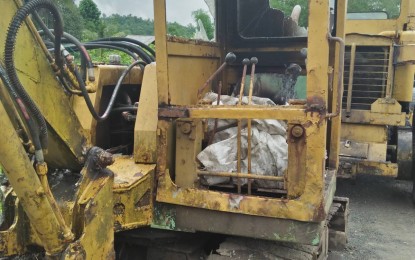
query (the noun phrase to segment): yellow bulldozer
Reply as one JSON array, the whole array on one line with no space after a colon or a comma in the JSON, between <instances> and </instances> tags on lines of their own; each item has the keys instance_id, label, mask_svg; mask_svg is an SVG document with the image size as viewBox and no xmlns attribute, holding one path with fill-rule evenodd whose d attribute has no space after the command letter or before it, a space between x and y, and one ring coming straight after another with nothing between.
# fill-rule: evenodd
<instances>
[{"instance_id":1,"label":"yellow bulldozer","mask_svg":"<svg viewBox=\"0 0 415 260\"><path fill-rule=\"evenodd\" d=\"M364 6L357 7L349 6L345 27L346 42L344 86L341 138L341 168L339 176L346 177L355 177L357 173L362 173L396 177L403 179L412 179L412 138L411 117L412 109L415 66L414 46L415 40L415 2L410 0L396 0L390 2L387 8L374 11Z\"/></svg>"},{"instance_id":2,"label":"yellow bulldozer","mask_svg":"<svg viewBox=\"0 0 415 260\"><path fill-rule=\"evenodd\" d=\"M0 257L37 253L49 259L220 259L246 256L247 252L258 259L325 259L328 253L329 235L331 242L345 241L348 199L334 197L339 164L343 77L346 1L336 1L334 9L327 0L308 0L308 29L300 28L295 17L271 7L268 0L212 0L216 27L215 41L185 39L167 35L166 14L169 0L154 0L155 52L138 41L110 38L85 45L62 30L62 19L52 0L0 0L2 11L0 22L0 46L5 46L0 55L0 113L1 129L0 162L8 179L4 183L4 218L0 230ZM101 46L126 51L134 61L129 66L93 64L86 49ZM260 95L259 76L279 78L290 89L277 95L287 101L280 105ZM295 84L292 74L306 79L306 90L303 98L290 95ZM82 58L82 66L78 66L62 43L64 39L78 49ZM37 12L44 8L53 16L53 28L46 28Z\"/></svg>"}]
</instances>

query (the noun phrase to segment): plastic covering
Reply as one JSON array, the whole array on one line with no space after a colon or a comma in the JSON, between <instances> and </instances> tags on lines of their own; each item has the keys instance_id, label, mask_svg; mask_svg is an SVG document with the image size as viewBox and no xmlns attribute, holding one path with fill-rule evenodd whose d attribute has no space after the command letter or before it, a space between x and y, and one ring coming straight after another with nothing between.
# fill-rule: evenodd
<instances>
[{"instance_id":1,"label":"plastic covering","mask_svg":"<svg viewBox=\"0 0 415 260\"><path fill-rule=\"evenodd\" d=\"M252 159L251 172L255 174L273 176L282 176L287 169L288 157L288 146L286 142L286 132L287 126L284 121L274 120L262 120L252 119ZM237 135L238 133L237 120L219 120L217 129L219 130L215 135L212 144L205 148L197 157L207 171L218 172L237 172ZM241 143L241 169L242 173L247 173L247 157L248 151L247 134L247 120L242 120ZM209 185L222 184L231 182L237 184L237 178L213 177L204 177L205 184ZM262 188L282 188L282 184L274 181L254 180L253 185ZM253 97L252 102L253 105L261 105L276 106L270 99L264 98ZM226 96L222 95L220 105L236 105L239 99L236 97ZM203 98L216 106L217 94L213 93L209 93ZM209 119L208 126L209 133L214 127L214 119ZM248 98L243 96L242 103L248 104ZM241 184L246 184L247 180L243 179Z\"/></svg>"}]
</instances>

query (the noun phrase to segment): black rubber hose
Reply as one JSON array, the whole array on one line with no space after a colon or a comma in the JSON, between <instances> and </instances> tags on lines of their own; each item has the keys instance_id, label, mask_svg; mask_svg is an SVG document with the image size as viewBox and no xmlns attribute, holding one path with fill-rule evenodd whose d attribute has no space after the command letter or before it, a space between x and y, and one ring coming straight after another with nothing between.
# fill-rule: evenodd
<instances>
[{"instance_id":1,"label":"black rubber hose","mask_svg":"<svg viewBox=\"0 0 415 260\"><path fill-rule=\"evenodd\" d=\"M38 128L35 123L30 116L24 104L20 98L18 94L14 89L8 78L7 74L3 67L2 67L0 63L0 77L9 94L12 98L13 99L20 114L20 117L23 117L26 122L29 131L31 136L32 136L32 141L35 148L35 150L42 150L42 149L39 137L39 133Z\"/></svg>"},{"instance_id":2,"label":"black rubber hose","mask_svg":"<svg viewBox=\"0 0 415 260\"><path fill-rule=\"evenodd\" d=\"M128 43L118 42L111 42L99 41L95 41L91 43L96 44L96 43L100 44L104 44L112 46L115 46L130 50L131 51L137 54L141 59L147 63L150 63L154 61L142 48L138 47Z\"/></svg>"},{"instance_id":3,"label":"black rubber hose","mask_svg":"<svg viewBox=\"0 0 415 260\"><path fill-rule=\"evenodd\" d=\"M43 21L39 15L36 11L33 11L32 14L32 16L34 19L39 25L42 29L42 32L53 42L55 41L55 37L54 35L49 29Z\"/></svg>"},{"instance_id":4,"label":"black rubber hose","mask_svg":"<svg viewBox=\"0 0 415 260\"><path fill-rule=\"evenodd\" d=\"M134 106L119 106L121 107L117 107L111 110L111 112L118 112L122 111L120 112L129 111L137 111L138 109L138 107Z\"/></svg>"},{"instance_id":5,"label":"black rubber hose","mask_svg":"<svg viewBox=\"0 0 415 260\"><path fill-rule=\"evenodd\" d=\"M140 60L141 61L136 61L134 62L130 65L124 71L118 80L113 92L111 98L107 107L104 112L101 116L96 112L94 107L89 96L86 88L84 82L83 84L82 78L79 72L75 71L75 75L80 83L80 87L86 103L89 110L93 117L99 122L103 121L109 117L107 116L109 116L116 99L119 90L121 86L123 81L130 71L137 65L138 65L143 69L144 69L142 61Z\"/></svg>"},{"instance_id":6,"label":"black rubber hose","mask_svg":"<svg viewBox=\"0 0 415 260\"><path fill-rule=\"evenodd\" d=\"M63 21L58 9L51 0L34 0L27 3L17 11L10 24L7 32L4 55L7 74L13 87L14 87L24 103L28 106L29 110L33 115L40 129L40 139L42 148L47 148L47 137L48 137L46 121L38 108L24 89L17 75L16 68L15 70L14 55L15 45L18 31L20 27L29 14L38 9L44 8L50 11L54 19L55 40L54 44L55 54L55 61L59 68L63 69L63 62L60 53L61 38L63 31Z\"/></svg>"},{"instance_id":7,"label":"black rubber hose","mask_svg":"<svg viewBox=\"0 0 415 260\"><path fill-rule=\"evenodd\" d=\"M120 51L125 53L132 57L134 60L138 60L138 56L132 52L126 49L119 47L105 44L89 43L83 43L84 47L88 50L93 49L112 49ZM74 50L78 50L78 49L75 45L71 45L67 47Z\"/></svg>"},{"instance_id":8,"label":"black rubber hose","mask_svg":"<svg viewBox=\"0 0 415 260\"><path fill-rule=\"evenodd\" d=\"M95 80L94 71L94 67L90 56L88 52L82 43L75 37L68 33L64 32L62 36L76 46L85 60L86 62L86 66L88 69L88 71L89 81L93 81Z\"/></svg>"},{"instance_id":9,"label":"black rubber hose","mask_svg":"<svg viewBox=\"0 0 415 260\"><path fill-rule=\"evenodd\" d=\"M94 69L92 61L90 56L88 52L82 43L75 37L68 33L64 32L63 33L63 37L72 44L75 45L81 54L83 58L86 62L86 65L89 71L88 72L90 76L92 73L92 78L89 78L90 81L94 81L95 77L93 76L93 69ZM42 35L46 34L49 38L53 37L52 41L53 39L54 41L54 30L52 29L48 29L39 16L40 21L37 23L41 24L42 30L38 33Z\"/></svg>"},{"instance_id":10,"label":"black rubber hose","mask_svg":"<svg viewBox=\"0 0 415 260\"><path fill-rule=\"evenodd\" d=\"M156 54L154 50L152 49L147 45L137 40L131 38L123 37L105 37L107 38L103 38L92 41L92 42L97 41L104 41L117 42L122 41L132 43L137 45L143 48L149 52L152 56L153 60L155 60Z\"/></svg>"}]
</instances>

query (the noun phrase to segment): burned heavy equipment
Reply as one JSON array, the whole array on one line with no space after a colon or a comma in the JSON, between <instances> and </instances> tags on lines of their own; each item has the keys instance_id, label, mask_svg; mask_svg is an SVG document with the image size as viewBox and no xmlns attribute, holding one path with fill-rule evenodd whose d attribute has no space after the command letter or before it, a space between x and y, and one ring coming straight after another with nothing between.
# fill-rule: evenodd
<instances>
[{"instance_id":1,"label":"burned heavy equipment","mask_svg":"<svg viewBox=\"0 0 415 260\"><path fill-rule=\"evenodd\" d=\"M0 149L0 162L8 178L4 202L5 218L0 230L0 255L4 257L36 253L51 259L202 259L229 256L243 258L247 252L258 258L323 259L327 257L329 236L345 241L348 199L334 197L339 160L341 107L343 92L344 23L346 15L345 1L335 1L334 14L328 0L309 0L308 5L308 29L298 25L299 8L295 6L291 16L271 7L268 0L226 0L208 1L215 18L216 32L214 41L188 39L167 35L168 0L154 0L155 51L140 42L126 38L109 38L83 43L62 30L61 16L51 0L33 0L23 4L19 1L0 0L0 5L5 11L0 20L0 42L5 48L0 55L0 117L4 139ZM130 65L94 64L88 54L89 49L101 47L125 51L134 60ZM53 28L47 28L37 11L47 9L53 16ZM67 45L82 55L80 68L66 50ZM118 63L117 57L112 57L112 63Z\"/></svg>"}]
</instances>

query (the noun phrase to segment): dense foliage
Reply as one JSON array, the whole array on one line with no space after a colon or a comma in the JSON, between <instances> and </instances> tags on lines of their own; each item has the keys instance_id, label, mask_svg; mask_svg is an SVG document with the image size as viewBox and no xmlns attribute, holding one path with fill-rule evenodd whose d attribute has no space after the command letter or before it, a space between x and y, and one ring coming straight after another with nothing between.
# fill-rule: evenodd
<instances>
[{"instance_id":1,"label":"dense foliage","mask_svg":"<svg viewBox=\"0 0 415 260\"><path fill-rule=\"evenodd\" d=\"M154 35L154 25L153 21L149 19L145 19L138 17L130 15L124 15L114 14L110 16L103 15L102 20L105 27L104 32L104 36L108 37L109 36L124 36L132 34L137 35Z\"/></svg>"},{"instance_id":2,"label":"dense foliage","mask_svg":"<svg viewBox=\"0 0 415 260\"><path fill-rule=\"evenodd\" d=\"M154 21L150 19L145 19L131 15L125 15L113 14L109 16L102 14L93 0L81 0L78 8L72 0L54 0L61 9L64 21L65 30L83 41L87 41L102 37L123 37L129 35L154 35ZM182 25L176 22L171 22L167 24L168 33L171 35L189 38L193 37L198 26L197 21L200 20L203 24L209 39L214 38L214 25L209 15L206 11L199 9L192 13L194 24ZM400 10L400 0L348 0L348 12L386 12L390 18L395 18L399 16ZM307 27L308 11L308 0L269 0L272 7L283 11L287 16L291 15L292 10L295 5L300 5L302 9L299 24L301 26ZM96 50L91 52L92 56L95 61L104 61L108 57L110 53L119 53L115 51L103 50ZM42 12L45 21L51 28L51 21L48 21L48 15ZM123 61L130 61L129 57L122 53Z\"/></svg>"},{"instance_id":3,"label":"dense foliage","mask_svg":"<svg viewBox=\"0 0 415 260\"><path fill-rule=\"evenodd\" d=\"M387 13L389 18L395 18L399 17L400 11L400 6L401 0L372 0L368 1L354 0L349 0L348 3L348 12L385 12Z\"/></svg>"},{"instance_id":4,"label":"dense foliage","mask_svg":"<svg viewBox=\"0 0 415 260\"><path fill-rule=\"evenodd\" d=\"M214 25L211 19L211 18L207 12L201 9L199 9L197 10L192 12L193 19L196 21L201 21L203 25L207 35L208 39L210 40L214 38L214 32L215 30Z\"/></svg>"}]
</instances>

